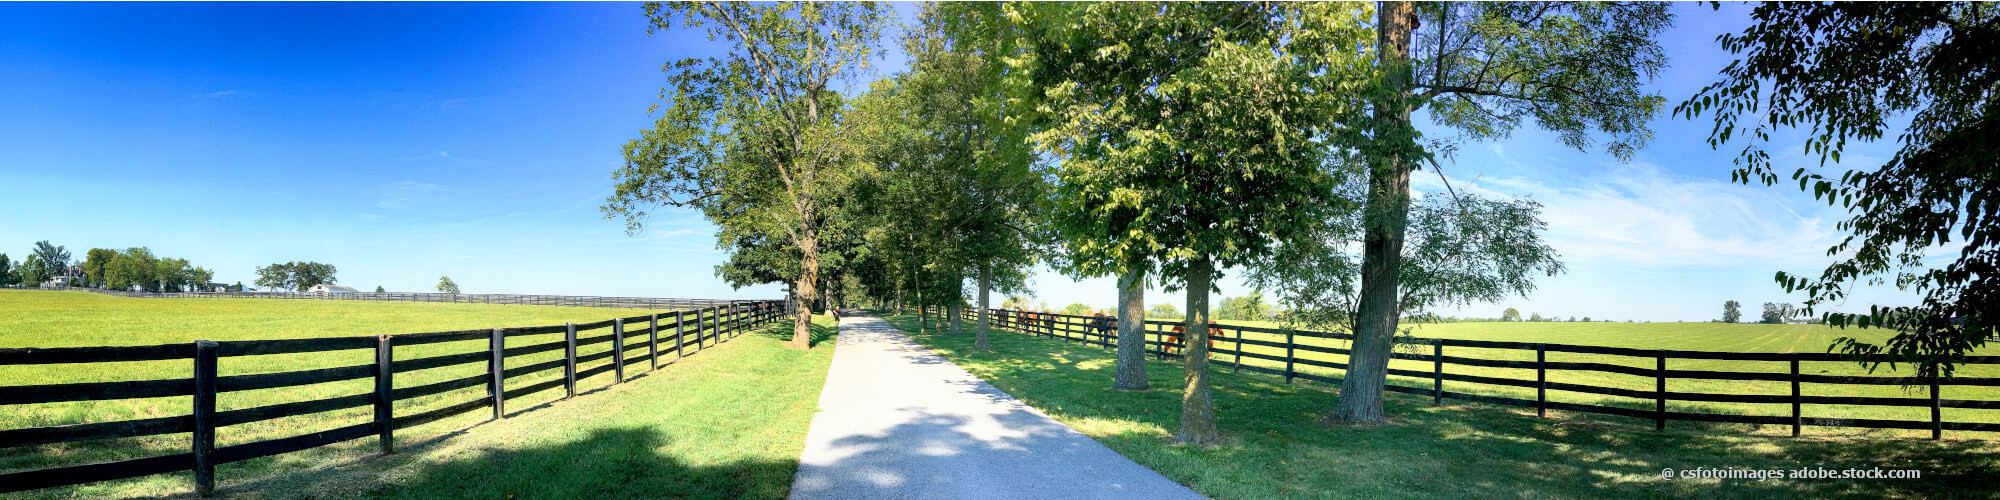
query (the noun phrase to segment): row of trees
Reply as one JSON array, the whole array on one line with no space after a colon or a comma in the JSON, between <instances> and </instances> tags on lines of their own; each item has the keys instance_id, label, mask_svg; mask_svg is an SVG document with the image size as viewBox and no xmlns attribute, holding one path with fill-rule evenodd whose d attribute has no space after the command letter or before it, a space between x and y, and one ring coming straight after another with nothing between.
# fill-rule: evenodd
<instances>
[{"instance_id":1,"label":"row of trees","mask_svg":"<svg viewBox=\"0 0 2000 500\"><path fill-rule=\"evenodd\" d=\"M785 283L801 304L831 307L853 300L917 309L921 331L960 332L958 307L979 306L976 347L985 350L990 294L1025 291L1028 266L1041 262L1074 277L1117 276L1119 292L1118 390L1148 390L1139 338L1146 284L1184 291L1188 350L1179 441L1206 444L1218 439L1205 355L1210 294L1220 273L1235 270L1276 298L1294 324L1357 335L1337 406L1322 413L1329 422L1380 423L1387 364L1400 319L1531 291L1536 277L1565 269L1543 239L1539 204L1453 191L1442 171L1458 144L1507 136L1528 122L1557 134L1565 145L1627 158L1652 137L1646 124L1667 102L1642 86L1666 63L1655 37L1672 21L1664 3L927 3L899 40L910 69L864 84L894 15L878 3L647 3L650 30L696 29L729 45L722 55L671 62L655 125L628 144L604 213L641 232L650 209L662 205L697 209L718 226L718 245L731 256L716 272L732 284ZM1930 22L1912 33L1991 13L1954 3L1879 7L1766 4L1750 34L1723 42L1738 53L1817 35L1782 25L1818 8L1885 22ZM1721 147L1738 113L1754 112L1768 76L1843 70L1839 66L1787 67L1791 52L1755 53L1756 66L1732 66L1724 81L1676 110L1690 116L1717 109ZM1807 89L1781 77L1792 114L1759 117L1758 124L1824 119ZM1820 281L1786 281L1816 292L1889 267L1871 259L1840 268ZM1411 177L1426 166L1446 182L1440 191L1412 198ZM809 349L808 308L800 307L792 345ZM1753 147L1741 179L1770 177ZM1869 197L1862 187L1821 186L1849 202ZM1935 286L1970 286L1962 275L1925 275ZM1841 144L1822 138L1814 148L1838 151ZM1967 193L1954 187L1921 200ZM1869 219L1870 232L1896 221Z\"/></svg>"},{"instance_id":2,"label":"row of trees","mask_svg":"<svg viewBox=\"0 0 2000 500\"><path fill-rule=\"evenodd\" d=\"M1545 317L1537 313L1530 313L1529 318L1523 319L1517 309L1511 307L1504 310L1500 318L1494 319L1468 319L1450 318L1450 322L1473 322L1484 321L1517 322L1525 321L1530 322L1592 322L1591 318L1587 316L1579 319L1573 315L1566 320L1554 316Z\"/></svg>"},{"instance_id":3,"label":"row of trees","mask_svg":"<svg viewBox=\"0 0 2000 500\"><path fill-rule=\"evenodd\" d=\"M94 247L86 252L81 262L75 262L67 249L44 240L36 243L34 251L20 262L10 262L5 254L0 254L0 285L34 285L44 283L58 276L68 276L70 286L86 286L120 290L140 290L154 292L175 292L208 289L214 273L203 267L193 265L186 259L155 256L148 247L135 247L120 251Z\"/></svg>"},{"instance_id":4,"label":"row of trees","mask_svg":"<svg viewBox=\"0 0 2000 500\"><path fill-rule=\"evenodd\" d=\"M21 285L32 286L42 284L57 276L62 276L70 273L71 256L64 246L51 245L47 239L36 243L32 251L19 261L13 261L5 254L0 254L0 285Z\"/></svg>"},{"instance_id":5,"label":"row of trees","mask_svg":"<svg viewBox=\"0 0 2000 500\"><path fill-rule=\"evenodd\" d=\"M1799 316L1799 309L1794 304L1787 302L1782 303L1766 302L1763 306L1763 311L1759 323L1766 324L1781 324L1786 322L1788 318ZM1733 300L1725 301L1723 314L1720 323L1739 323L1742 317L1740 302Z\"/></svg>"},{"instance_id":6,"label":"row of trees","mask_svg":"<svg viewBox=\"0 0 2000 500\"><path fill-rule=\"evenodd\" d=\"M1663 61L1650 37L1669 19L1658 4L1354 4L1007 3L926 5L900 41L911 67L847 96L831 84L861 80L880 47L889 12L871 4L648 3L652 29L698 29L733 45L724 56L673 62L656 126L627 144L616 190L603 209L636 233L657 204L697 208L720 228L718 244L732 255L717 273L734 284L785 282L802 303L834 305L853 297L918 309L922 330L961 331L956 309L970 301L985 311L991 292L1023 291L1028 267L1041 261L1076 277L1118 276L1120 293L1119 389L1147 390L1137 330L1147 282L1186 292L1185 318L1190 343L1180 441L1211 444L1218 437L1203 351L1215 277L1240 268L1305 324L1357 333L1355 360L1332 420L1369 423L1382 419L1380 394L1398 318L1433 307L1487 300L1532 289L1532 277L1563 269L1540 237L1539 205L1461 193L1411 200L1411 171L1449 157L1449 138L1498 138L1530 118L1580 148L1592 145L1592 130L1609 136L1608 149L1622 158L1648 136L1642 124L1664 101L1638 88ZM1449 134L1424 139L1409 117L1427 109ZM1232 314L1268 315L1269 306L1244 300L1231 305ZM794 346L805 349L808 316L795 321ZM981 313L975 346L985 350L986 319ZM930 309L943 308L941 325L932 326Z\"/></svg>"}]
</instances>

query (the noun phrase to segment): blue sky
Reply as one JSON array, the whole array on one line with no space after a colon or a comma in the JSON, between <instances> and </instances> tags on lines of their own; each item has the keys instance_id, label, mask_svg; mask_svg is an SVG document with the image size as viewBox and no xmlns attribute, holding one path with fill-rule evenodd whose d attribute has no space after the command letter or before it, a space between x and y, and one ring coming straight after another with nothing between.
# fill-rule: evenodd
<instances>
[{"instance_id":1,"label":"blue sky","mask_svg":"<svg viewBox=\"0 0 2000 500\"><path fill-rule=\"evenodd\" d=\"M0 4L0 127L0 251L19 259L35 241L48 239L80 256L87 248L144 246L215 270L219 280L250 282L255 266L297 259L336 264L342 285L426 292L448 274L467 292L773 298L782 292L772 285L733 290L712 275L724 255L714 248L713 227L689 212L660 211L636 238L599 213L624 143L650 124L646 107L657 101L663 62L716 50L706 38L686 31L647 35L638 3L380 4ZM1545 205L1551 241L1571 269L1524 298L1444 312L1489 317L1510 306L1547 315L1663 321L1712 319L1725 299L1753 304L1789 300L1770 280L1779 269L1817 274L1842 214L1791 188L1729 184L1730 156L1705 145L1709 123L1660 116L1652 145L1624 164L1599 151L1576 152L1528 125L1508 140L1469 144L1443 171L1457 188L1536 199ZM1711 40L1748 22L1741 9L1676 6L1679 24L1662 38L1672 64L1653 85L1674 103L1693 93L1730 60ZM1045 271L1036 279L1037 299L1056 305L1079 302L1108 307L1116 296L1111 279L1075 281ZM1795 134L1779 135L1780 166L1815 166L1817 161L1798 157ZM1888 155L1887 145L1861 145L1844 156L1862 166ZM1892 290L1868 290L1849 304L1910 302ZM1233 275L1220 282L1225 296L1248 292ZM1437 173L1421 171L1417 188L1436 189ZM1180 295L1152 292L1148 302L1181 301ZM883 70L901 66L893 53Z\"/></svg>"}]
</instances>

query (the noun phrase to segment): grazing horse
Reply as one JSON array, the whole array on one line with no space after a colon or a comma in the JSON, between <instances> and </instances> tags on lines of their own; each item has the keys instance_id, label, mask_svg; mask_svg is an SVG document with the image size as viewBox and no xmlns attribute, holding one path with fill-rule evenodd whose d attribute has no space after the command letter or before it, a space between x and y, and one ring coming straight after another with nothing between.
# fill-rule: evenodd
<instances>
[{"instance_id":1,"label":"grazing horse","mask_svg":"<svg viewBox=\"0 0 2000 500\"><path fill-rule=\"evenodd\" d=\"M1185 343L1184 338L1186 334L1185 325L1176 325L1166 337L1166 344L1162 346L1163 351L1172 354L1178 354L1185 351L1182 347ZM1214 320L1208 320L1209 334L1207 340L1208 351L1212 358L1214 340L1219 336L1221 331Z\"/></svg>"},{"instance_id":2,"label":"grazing horse","mask_svg":"<svg viewBox=\"0 0 2000 500\"><path fill-rule=\"evenodd\" d=\"M1116 319L1106 315L1102 312L1098 312L1093 315L1090 323L1090 327L1098 332L1101 337L1110 338L1110 331L1117 328Z\"/></svg>"}]
</instances>

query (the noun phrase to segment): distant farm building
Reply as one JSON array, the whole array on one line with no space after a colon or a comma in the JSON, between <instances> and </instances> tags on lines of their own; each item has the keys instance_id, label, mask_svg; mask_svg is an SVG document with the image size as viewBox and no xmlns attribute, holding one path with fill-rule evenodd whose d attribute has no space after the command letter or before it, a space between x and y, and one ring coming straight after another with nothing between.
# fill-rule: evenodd
<instances>
[{"instance_id":1,"label":"distant farm building","mask_svg":"<svg viewBox=\"0 0 2000 500\"><path fill-rule=\"evenodd\" d=\"M351 287L326 284L320 284L312 287L307 290L308 293L320 294L339 293L356 293L359 291Z\"/></svg>"}]
</instances>

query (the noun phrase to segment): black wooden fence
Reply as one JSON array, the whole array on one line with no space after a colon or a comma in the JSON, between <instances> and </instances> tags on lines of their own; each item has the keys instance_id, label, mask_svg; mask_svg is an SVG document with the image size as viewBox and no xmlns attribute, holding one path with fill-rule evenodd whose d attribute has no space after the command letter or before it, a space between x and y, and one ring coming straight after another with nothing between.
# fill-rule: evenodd
<instances>
[{"instance_id":1,"label":"black wooden fence","mask_svg":"<svg viewBox=\"0 0 2000 500\"><path fill-rule=\"evenodd\" d=\"M131 298L238 298L336 300L531 305L581 307L600 307L672 309L726 306L743 301L722 299L701 299L546 295L418 293L404 292L335 292L329 293L289 292L136 292L78 287L44 289L82 291Z\"/></svg>"},{"instance_id":2,"label":"black wooden fence","mask_svg":"<svg viewBox=\"0 0 2000 500\"><path fill-rule=\"evenodd\" d=\"M626 380L627 365L643 363L658 370L662 350L683 357L736 337L748 328L784 318L781 301L739 301L729 305L576 324L371 336L241 341L200 341L175 345L0 349L0 365L41 365L191 359L192 373L190 378L0 387L0 406L193 395L192 414L157 418L0 430L0 448L189 432L194 436L188 452L134 459L0 474L0 493L193 470L198 494L212 493L216 465L293 452L376 435L383 454L394 452L394 431L489 407L494 419L504 418L506 400L562 386L568 397L576 395L576 380L615 371L614 385ZM217 428L289 416L373 406L372 421L319 432L216 448ZM218 376L217 367L223 357L358 350L374 349L373 364L263 374ZM373 377L375 385L370 393L217 412L217 393L298 386ZM478 386L486 387L487 396L415 414L395 415L394 402ZM474 363L487 363L485 373L459 379L397 388L395 374ZM393 359L395 347L487 339L487 350L401 360ZM561 368L565 377L519 387L507 388L507 379ZM565 340L524 346L507 346L509 337L564 332ZM509 357L560 350L562 359L509 367ZM577 347L612 342L611 350L578 356ZM608 328L609 334L579 338L578 333ZM608 359L606 363L582 369L578 366Z\"/></svg>"},{"instance_id":3,"label":"black wooden fence","mask_svg":"<svg viewBox=\"0 0 2000 500\"><path fill-rule=\"evenodd\" d=\"M2000 424L1943 421L1942 408L2000 409L2000 401L1941 398L1942 387L2000 387L2000 377L1960 377L1921 380L1905 377L1819 375L1800 372L1800 362L1853 362L1853 358L1833 353L1768 353L1656 350L1580 345L1406 337L1396 342L1429 353L1393 352L1392 358L1433 363L1430 372L1389 368L1389 375L1431 380L1430 387L1385 384L1388 391L1431 397L1436 404L1448 399L1533 408L1542 416L1552 409L1650 419L1659 430L1670 420L1790 426L1794 437L1805 426L1931 430L1931 439L1940 439L1944 430L2000 431ZM1348 364L1303 356L1301 352L1347 356L1350 349L1298 342L1301 337L1352 340L1353 335L1231 325L1211 325L1213 367L1282 376L1287 384L1299 379L1338 385L1342 378L1299 372L1301 366L1345 370ZM1098 317L992 309L993 324L1001 329L1115 349L1116 318L1097 323ZM1929 421L1802 417L1803 405L1850 405L1930 408ZM1722 394L1667 391L1667 382L1673 379L1790 382L1790 394ZM1801 394L1801 384L1824 384L1928 387L1928 397L1809 396ZM1654 389L1649 391L1548 381L1548 372L1568 370L1619 374L1652 379ZM1790 415L1754 415L1667 411L1667 401L1688 402L1790 404ZM1668 359L1788 362L1790 372L1668 370ZM1649 409L1549 401L1548 390L1621 397L1653 403ZM1169 331L1182 322L1147 320L1147 352L1161 359L1182 357L1170 351L1185 347L1180 343L1168 343ZM1445 381L1535 389L1535 400L1445 390ZM1535 361L1491 359L1446 355L1446 347L1534 351ZM1548 362L1549 352L1605 355L1652 363L1652 368L1593 362ZM1446 372L1447 365L1535 370L1534 380ZM1967 356L1967 364L2000 364L2000 356ZM1246 351L1245 345L1282 349L1283 356ZM1243 338L1244 332L1282 336L1283 342ZM1244 364L1245 359L1272 361L1271 367Z\"/></svg>"}]
</instances>

